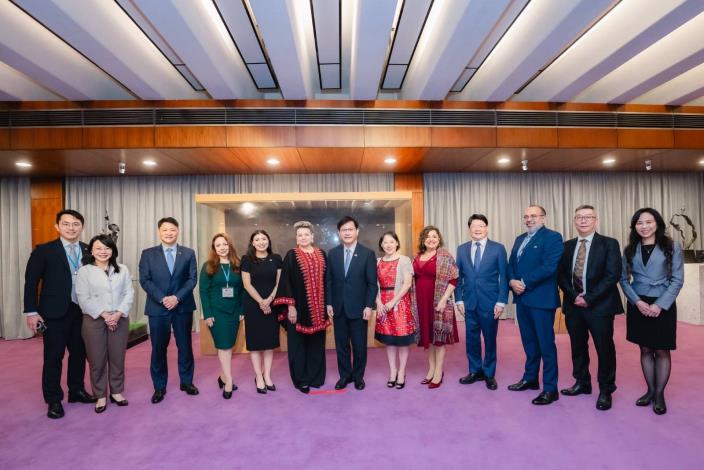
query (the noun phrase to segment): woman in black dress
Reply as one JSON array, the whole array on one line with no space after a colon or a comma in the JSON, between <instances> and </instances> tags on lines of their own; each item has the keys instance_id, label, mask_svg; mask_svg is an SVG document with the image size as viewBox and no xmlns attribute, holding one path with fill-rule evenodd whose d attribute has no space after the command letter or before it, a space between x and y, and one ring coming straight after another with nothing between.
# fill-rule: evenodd
<instances>
[{"instance_id":1,"label":"woman in black dress","mask_svg":"<svg viewBox=\"0 0 704 470\"><path fill-rule=\"evenodd\" d=\"M294 386L302 392L308 394L311 387L319 387L324 384L326 368L325 361L325 341L326 329L330 324L325 305L329 304L325 287L325 276L327 265L325 253L313 245L313 225L305 220L294 224L297 247L289 251L284 258L280 285L273 305L279 309L279 319L285 322L287 333L289 368Z\"/></svg>"},{"instance_id":2,"label":"woman in black dress","mask_svg":"<svg viewBox=\"0 0 704 470\"><path fill-rule=\"evenodd\" d=\"M246 347L250 352L250 356L255 374L255 380L257 392L262 394L276 389L271 377L271 371L274 349L279 347L279 327L276 317L272 312L271 304L276 295L282 266L282 258L277 254L272 253L270 237L265 230L257 230L251 234L247 253L242 259L241 264L242 280L247 294L244 298L244 310Z\"/></svg>"},{"instance_id":3,"label":"woman in black dress","mask_svg":"<svg viewBox=\"0 0 704 470\"><path fill-rule=\"evenodd\" d=\"M641 354L641 366L648 389L646 393L636 401L636 406L647 406L653 403L653 411L657 414L664 414L667 410L664 395L664 390L669 378L671 367L670 351L676 349L676 331L677 313L675 300L684 282L683 256L681 247L666 234L666 225L659 212L651 208L641 208L633 215L630 226L629 244L624 248L622 277L620 284L628 300L627 313L627 340L639 345Z\"/></svg>"}]
</instances>

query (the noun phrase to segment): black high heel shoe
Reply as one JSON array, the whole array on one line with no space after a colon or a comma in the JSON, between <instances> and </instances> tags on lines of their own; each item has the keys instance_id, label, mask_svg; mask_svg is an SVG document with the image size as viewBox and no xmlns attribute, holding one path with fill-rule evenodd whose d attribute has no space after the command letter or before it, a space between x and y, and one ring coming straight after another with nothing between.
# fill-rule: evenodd
<instances>
[{"instance_id":1,"label":"black high heel shoe","mask_svg":"<svg viewBox=\"0 0 704 470\"><path fill-rule=\"evenodd\" d=\"M223 390L222 394L223 398L228 400L231 399L232 395L232 391L228 391L223 388ZM234 384L233 386L233 391L234 389Z\"/></svg>"},{"instance_id":2,"label":"black high heel shoe","mask_svg":"<svg viewBox=\"0 0 704 470\"><path fill-rule=\"evenodd\" d=\"M663 394L659 396L656 396L654 399L653 409L654 413L658 415L662 415L666 413L667 412L667 408Z\"/></svg>"},{"instance_id":3,"label":"black high heel shoe","mask_svg":"<svg viewBox=\"0 0 704 470\"><path fill-rule=\"evenodd\" d=\"M225 384L222 380L220 376L219 375L217 381L220 389L224 389ZM233 381L233 386L232 391L236 391L238 388Z\"/></svg>"},{"instance_id":4,"label":"black high heel shoe","mask_svg":"<svg viewBox=\"0 0 704 470\"><path fill-rule=\"evenodd\" d=\"M275 384L267 385L265 382L265 386L268 391L276 391L276 387Z\"/></svg>"},{"instance_id":5,"label":"black high heel shoe","mask_svg":"<svg viewBox=\"0 0 704 470\"><path fill-rule=\"evenodd\" d=\"M394 388L396 385L398 377L398 374L396 374L396 376L394 380L391 380L387 381L386 386L389 388Z\"/></svg>"},{"instance_id":6,"label":"black high heel shoe","mask_svg":"<svg viewBox=\"0 0 704 470\"><path fill-rule=\"evenodd\" d=\"M402 382L398 381L398 374L397 374L395 386L396 389L403 389L405 386L405 374L404 377L404 381Z\"/></svg>"},{"instance_id":7,"label":"black high heel shoe","mask_svg":"<svg viewBox=\"0 0 704 470\"><path fill-rule=\"evenodd\" d=\"M257 385L256 376L254 379L255 387L257 391L257 393L261 394L265 394L267 393L267 389L266 384L264 388L259 388Z\"/></svg>"},{"instance_id":8,"label":"black high heel shoe","mask_svg":"<svg viewBox=\"0 0 704 470\"><path fill-rule=\"evenodd\" d=\"M640 407L648 406L652 403L654 398L654 394L650 391L645 394L639 398L635 401L636 406L642 406Z\"/></svg>"},{"instance_id":9,"label":"black high heel shoe","mask_svg":"<svg viewBox=\"0 0 704 470\"><path fill-rule=\"evenodd\" d=\"M113 403L120 407L128 406L128 400L126 399L120 400L116 400L111 394L109 397L111 403Z\"/></svg>"},{"instance_id":10,"label":"black high heel shoe","mask_svg":"<svg viewBox=\"0 0 704 470\"><path fill-rule=\"evenodd\" d=\"M99 414L104 412L105 411L107 406L107 401L104 405L100 406L96 406L94 409L95 413Z\"/></svg>"}]
</instances>

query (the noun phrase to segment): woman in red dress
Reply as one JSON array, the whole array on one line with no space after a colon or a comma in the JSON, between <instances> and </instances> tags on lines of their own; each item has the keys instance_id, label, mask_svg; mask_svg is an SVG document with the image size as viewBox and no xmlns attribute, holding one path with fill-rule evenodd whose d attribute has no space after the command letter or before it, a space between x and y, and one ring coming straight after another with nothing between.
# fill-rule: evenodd
<instances>
[{"instance_id":1,"label":"woman in red dress","mask_svg":"<svg viewBox=\"0 0 704 470\"><path fill-rule=\"evenodd\" d=\"M406 367L409 351L409 345L417 343L418 319L413 286L413 271L411 259L398 253L400 246L399 238L395 232L390 231L383 234L379 241L379 248L385 255L377 260L377 274L379 291L376 302L377 310L375 333L375 339L386 345L386 349L390 372L387 388L404 389ZM396 359L398 355L398 367Z\"/></svg>"},{"instance_id":2,"label":"woman in red dress","mask_svg":"<svg viewBox=\"0 0 704 470\"><path fill-rule=\"evenodd\" d=\"M443 240L439 229L433 226L427 226L420 232L419 243L419 253L413 261L413 267L416 285L415 285L420 327L420 337L419 346L428 349L429 370L421 384L427 384L430 389L438 388L442 384L445 353L445 345L453 344L459 341L454 309L454 302L451 297L457 283L458 271L455 261L451 254L443 248Z\"/></svg>"}]
</instances>

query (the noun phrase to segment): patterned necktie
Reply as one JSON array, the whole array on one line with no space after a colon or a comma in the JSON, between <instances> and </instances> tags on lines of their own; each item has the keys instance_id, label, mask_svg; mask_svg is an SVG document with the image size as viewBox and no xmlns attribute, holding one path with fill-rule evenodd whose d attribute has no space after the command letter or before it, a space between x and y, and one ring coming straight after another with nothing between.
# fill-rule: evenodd
<instances>
[{"instance_id":1,"label":"patterned necktie","mask_svg":"<svg viewBox=\"0 0 704 470\"><path fill-rule=\"evenodd\" d=\"M347 274L351 260L351 249L347 248L345 249L344 268L344 272L346 276Z\"/></svg>"},{"instance_id":2,"label":"patterned necktie","mask_svg":"<svg viewBox=\"0 0 704 470\"><path fill-rule=\"evenodd\" d=\"M166 259L168 267L169 270L171 274L173 274L175 261L174 259L173 252L173 248L167 248L166 251Z\"/></svg>"},{"instance_id":3,"label":"patterned necktie","mask_svg":"<svg viewBox=\"0 0 704 470\"><path fill-rule=\"evenodd\" d=\"M573 271L573 285L578 293L584 292L583 277L585 265L586 255L586 239L581 239L577 254Z\"/></svg>"},{"instance_id":4,"label":"patterned necktie","mask_svg":"<svg viewBox=\"0 0 704 470\"><path fill-rule=\"evenodd\" d=\"M524 239L518 250L517 255L519 260L522 255L524 251L524 250L530 241L531 237L531 235L527 235Z\"/></svg>"},{"instance_id":5,"label":"patterned necktie","mask_svg":"<svg viewBox=\"0 0 704 470\"><path fill-rule=\"evenodd\" d=\"M80 261L79 260L77 246L76 244L69 244L69 253L71 273L72 278L71 297L72 302L78 303L77 297L75 289L75 283L77 270L79 266Z\"/></svg>"},{"instance_id":6,"label":"patterned necktie","mask_svg":"<svg viewBox=\"0 0 704 470\"><path fill-rule=\"evenodd\" d=\"M481 254L482 256L481 249L481 244L480 242L476 242L475 247L476 245L476 248L474 260L474 268L476 272L477 270L478 272L481 261Z\"/></svg>"}]
</instances>

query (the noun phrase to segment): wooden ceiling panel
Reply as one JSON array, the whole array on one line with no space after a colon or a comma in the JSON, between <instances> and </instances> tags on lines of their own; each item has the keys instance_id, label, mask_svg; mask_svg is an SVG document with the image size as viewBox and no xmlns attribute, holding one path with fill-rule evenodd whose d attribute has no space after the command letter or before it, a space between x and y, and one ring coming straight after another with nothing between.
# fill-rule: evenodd
<instances>
[{"instance_id":1,"label":"wooden ceiling panel","mask_svg":"<svg viewBox=\"0 0 704 470\"><path fill-rule=\"evenodd\" d=\"M228 150L248 167L252 173L300 173L308 171L304 165L300 155L295 147L282 147L280 148L230 148ZM271 166L265 162L270 158L276 158L280 163L275 166Z\"/></svg>"},{"instance_id":2,"label":"wooden ceiling panel","mask_svg":"<svg viewBox=\"0 0 704 470\"><path fill-rule=\"evenodd\" d=\"M506 148L504 149L489 149L489 152L484 155L468 166L463 169L463 171L481 172L490 171L521 171L521 160L537 158L550 151L549 149L535 148ZM498 163L502 159L509 159L508 163Z\"/></svg>"},{"instance_id":3,"label":"wooden ceiling panel","mask_svg":"<svg viewBox=\"0 0 704 470\"><path fill-rule=\"evenodd\" d=\"M421 165L421 171L434 172L460 172L470 167L475 163L493 150L489 148L429 148Z\"/></svg>"},{"instance_id":4,"label":"wooden ceiling panel","mask_svg":"<svg viewBox=\"0 0 704 470\"><path fill-rule=\"evenodd\" d=\"M362 160L365 149L361 147L353 148L320 147L316 148L299 147L298 152L306 170L312 172L335 173L350 173L364 171L362 168Z\"/></svg>"},{"instance_id":5,"label":"wooden ceiling panel","mask_svg":"<svg viewBox=\"0 0 704 470\"><path fill-rule=\"evenodd\" d=\"M189 174L221 174L244 173L251 173L251 169L238 157L228 149L220 148L193 148L189 149L161 149L166 156L188 169Z\"/></svg>"},{"instance_id":6,"label":"wooden ceiling panel","mask_svg":"<svg viewBox=\"0 0 704 470\"><path fill-rule=\"evenodd\" d=\"M364 149L364 154L360 171L369 173L380 172L391 172L410 173L420 171L428 150L427 148L392 148L368 148ZM396 162L391 164L385 163L386 158L395 158Z\"/></svg>"}]
</instances>

